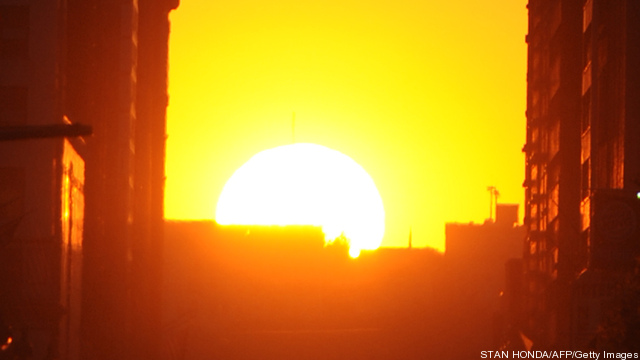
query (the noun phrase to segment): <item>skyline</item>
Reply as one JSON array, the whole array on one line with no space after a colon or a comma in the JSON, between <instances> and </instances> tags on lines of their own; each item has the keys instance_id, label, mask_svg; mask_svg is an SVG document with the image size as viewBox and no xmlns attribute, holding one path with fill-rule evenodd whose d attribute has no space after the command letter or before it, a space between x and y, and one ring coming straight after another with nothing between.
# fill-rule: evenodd
<instances>
[{"instance_id":1,"label":"skyline","mask_svg":"<svg viewBox=\"0 0 640 360\"><path fill-rule=\"evenodd\" d=\"M526 65L526 1L479 4L469 1L464 4L365 3L355 1L347 3L301 4L286 1L270 4L260 1L243 1L232 4L218 4L192 0L171 13L169 93L165 212L166 219L213 219L216 203L225 183L238 168L260 151L292 143L291 118L295 111L295 140L327 146L352 158L370 174L382 197L386 215L386 232L381 246L406 246L410 230L414 246L431 246L443 251L445 222L481 222L489 216L487 186L496 186L501 193L500 202L523 204L524 157L520 151L525 141ZM198 159L198 166L184 159Z\"/></svg>"},{"instance_id":2,"label":"skyline","mask_svg":"<svg viewBox=\"0 0 640 360\"><path fill-rule=\"evenodd\" d=\"M517 51L522 41L517 31L502 31L509 23L486 16L496 10L483 4L456 10L448 5L372 4L317 5L244 3L200 8L175 29L193 30L190 53L174 50L186 63L173 63L175 85L170 156L166 173L170 19L180 0L132 0L30 1L0 0L0 176L0 358L15 359L328 359L467 359L501 354L534 355L560 349L566 354L626 358L640 355L640 102L640 2L633 0L529 0L527 7L526 119L520 122ZM184 218L197 207L167 207L184 219L164 219L166 177L171 181L182 176L185 183L166 192L190 205L202 205L203 220ZM518 206L508 198L524 192L523 223L518 225ZM297 134L292 134L292 114L297 115ZM438 240L444 224L445 252ZM526 125L525 146L517 133ZM377 248L387 227L387 242Z\"/></svg>"},{"instance_id":3,"label":"skyline","mask_svg":"<svg viewBox=\"0 0 640 360\"><path fill-rule=\"evenodd\" d=\"M518 67L515 30L491 34L508 26L483 4L456 10L448 5L380 4L309 5L247 2L198 9L175 28L200 32L189 34L192 52L173 51L187 63L171 63L176 73L171 136L174 146L166 173L170 16L180 0L132 0L30 1L0 0L0 154L0 332L0 358L48 359L345 359L467 359L507 353L534 355L560 349L566 354L630 358L640 354L640 102L640 2L633 0L528 0L526 47L526 119L519 121ZM164 217L165 183L169 195L185 201L178 220ZM188 219L188 205L201 205L205 219ZM509 203L513 194L524 194L524 207ZM525 144L517 135L526 126ZM185 180L178 188L165 181ZM384 227L390 230L380 249ZM445 247L438 241L444 227Z\"/></svg>"}]
</instances>

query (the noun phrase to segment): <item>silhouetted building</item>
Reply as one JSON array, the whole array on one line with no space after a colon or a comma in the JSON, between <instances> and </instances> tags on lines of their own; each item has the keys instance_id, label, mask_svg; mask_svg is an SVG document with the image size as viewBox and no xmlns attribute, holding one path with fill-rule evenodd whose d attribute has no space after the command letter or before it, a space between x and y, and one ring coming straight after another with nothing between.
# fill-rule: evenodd
<instances>
[{"instance_id":1,"label":"silhouetted building","mask_svg":"<svg viewBox=\"0 0 640 360\"><path fill-rule=\"evenodd\" d=\"M522 257L522 242L525 234L523 226L518 224L518 204L496 204L496 222L489 220L482 224L447 223L445 227L445 240L446 244L445 257L448 262L459 264L458 271L465 273L469 271L475 274L482 273L497 281L498 286L492 286L496 293L501 290L504 278L504 264L508 259Z\"/></svg>"},{"instance_id":2,"label":"silhouetted building","mask_svg":"<svg viewBox=\"0 0 640 360\"><path fill-rule=\"evenodd\" d=\"M555 2L541 1L528 1L529 12L527 96L527 141L523 149L526 161L525 189L525 224L527 231L524 260L526 279L529 289L527 304L529 336L534 338L537 343L549 344L556 343L558 338L566 337L569 331L570 298L567 289L581 266L578 262L579 254L577 250L580 238L579 218L580 174L579 160L580 154L580 105L582 0L564 0Z\"/></svg>"},{"instance_id":3,"label":"silhouetted building","mask_svg":"<svg viewBox=\"0 0 640 360\"><path fill-rule=\"evenodd\" d=\"M69 39L68 50L67 100L70 106L69 118L94 126L94 136L88 140L88 158L86 170L86 218L83 284L83 353L85 358L107 359L134 358L156 359L160 357L161 309L160 305L161 281L165 142L166 138L167 74L169 25L168 13L179 4L176 0L113 1L99 0L78 0L67 3L67 18Z\"/></svg>"},{"instance_id":4,"label":"silhouetted building","mask_svg":"<svg viewBox=\"0 0 640 360\"><path fill-rule=\"evenodd\" d=\"M494 314L494 348L502 350L531 350L531 341L522 331L525 315L523 308L523 302L525 298L525 285L522 258L510 258L505 264L505 280L504 289L501 293L499 310Z\"/></svg>"},{"instance_id":5,"label":"silhouetted building","mask_svg":"<svg viewBox=\"0 0 640 360\"><path fill-rule=\"evenodd\" d=\"M124 0L14 1L0 0L0 126L30 126L81 123L93 127L93 136L81 139L59 138L0 142L0 225L3 231L0 270L2 320L17 329L26 329L33 344L33 359L159 359L161 315L160 303L161 285L165 135L165 111L167 103L167 57L169 28L168 13L179 4L176 0Z\"/></svg>"},{"instance_id":6,"label":"silhouetted building","mask_svg":"<svg viewBox=\"0 0 640 360\"><path fill-rule=\"evenodd\" d=\"M458 321L459 331L471 346L472 351L467 353L466 358L487 348L498 348L499 339L497 337L502 330L503 324L498 330L496 317L505 311L501 306L502 296L506 294L505 270L507 261L514 258L521 258L523 240L525 236L525 228L518 224L518 204L496 204L496 221L487 220L484 224L446 223L446 242L445 260L448 279L452 282L449 302L456 304L459 318L450 321ZM508 296L515 296L512 285Z\"/></svg>"},{"instance_id":7,"label":"silhouetted building","mask_svg":"<svg viewBox=\"0 0 640 360\"><path fill-rule=\"evenodd\" d=\"M51 353L66 359L78 359L80 346L81 296L85 169L85 145L82 140L60 138L0 142L0 326L11 326L14 333L21 332L30 339L34 358L41 359ZM50 6L40 3L0 1L0 128L10 128L68 123L63 111L64 97L60 82L63 78L56 72L64 66L64 55L59 53L61 45L55 29L59 27L57 12L52 12Z\"/></svg>"},{"instance_id":8,"label":"silhouetted building","mask_svg":"<svg viewBox=\"0 0 640 360\"><path fill-rule=\"evenodd\" d=\"M306 226L219 226L211 222L167 222L164 293L165 325L165 358L202 359L218 358L231 359L386 359L459 358L451 348L453 342L465 343L448 321L449 310L444 294L442 256L431 249L392 249L364 250L357 259L350 258L346 244L325 245L324 236L319 228Z\"/></svg>"},{"instance_id":9,"label":"silhouetted building","mask_svg":"<svg viewBox=\"0 0 640 360\"><path fill-rule=\"evenodd\" d=\"M611 3L591 0L585 2L583 23L582 130L581 164L582 168L582 226L583 236L589 244L589 265L598 268L628 267L633 265L633 255L637 253L639 235L635 227L638 205L637 194L640 190L640 94L640 5L634 1L622 1Z\"/></svg>"},{"instance_id":10,"label":"silhouetted building","mask_svg":"<svg viewBox=\"0 0 640 360\"><path fill-rule=\"evenodd\" d=\"M603 306L601 294L587 299L587 293L607 293L601 289L615 287L618 275L633 271L640 236L637 231L637 197L640 175L640 104L637 100L640 95L640 5L635 1L569 0L555 1L529 0L529 12L527 98L527 142L523 150L526 154L525 205L525 225L527 229L524 262L524 271L528 292L525 298L527 318L524 330L539 348L586 346L587 338L594 335L599 315L595 309ZM604 278L610 279L611 285L601 285ZM604 277L593 272L605 272Z\"/></svg>"}]
</instances>

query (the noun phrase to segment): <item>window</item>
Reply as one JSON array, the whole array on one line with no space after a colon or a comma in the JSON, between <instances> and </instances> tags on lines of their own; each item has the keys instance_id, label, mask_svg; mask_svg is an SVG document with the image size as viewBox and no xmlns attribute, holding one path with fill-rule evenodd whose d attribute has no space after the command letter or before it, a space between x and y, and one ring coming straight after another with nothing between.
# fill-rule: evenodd
<instances>
[{"instance_id":1,"label":"window","mask_svg":"<svg viewBox=\"0 0 640 360\"><path fill-rule=\"evenodd\" d=\"M11 311L17 311L16 307L9 304L18 304L24 301L20 290L24 287L25 280L24 271L24 260L25 254L20 242L16 241L16 231L19 226L24 215L25 173L24 167L0 167L0 250L0 284L1 292L0 299L3 303L3 310L11 314Z\"/></svg>"},{"instance_id":2,"label":"window","mask_svg":"<svg viewBox=\"0 0 640 360\"><path fill-rule=\"evenodd\" d=\"M555 34L559 27L562 22L562 11L561 2L557 1L551 11L550 10L549 24L550 34Z\"/></svg>"},{"instance_id":3,"label":"window","mask_svg":"<svg viewBox=\"0 0 640 360\"><path fill-rule=\"evenodd\" d=\"M591 133L590 129L587 129L581 136L581 161L582 163L586 163L590 157L591 155Z\"/></svg>"},{"instance_id":4,"label":"window","mask_svg":"<svg viewBox=\"0 0 640 360\"><path fill-rule=\"evenodd\" d=\"M25 172L23 168L17 167L0 167L0 226L3 230L11 232L18 223L23 214L23 209L25 185ZM3 235L9 236L12 234L8 233Z\"/></svg>"},{"instance_id":5,"label":"window","mask_svg":"<svg viewBox=\"0 0 640 360\"><path fill-rule=\"evenodd\" d=\"M555 185L551 190L550 192L548 204L549 208L548 213L549 219L554 219L558 216L559 212L559 185Z\"/></svg>"},{"instance_id":6,"label":"window","mask_svg":"<svg viewBox=\"0 0 640 360\"><path fill-rule=\"evenodd\" d=\"M29 22L29 7L24 5L2 5L0 8L0 58L7 59L24 59L28 57L28 44Z\"/></svg>"},{"instance_id":7,"label":"window","mask_svg":"<svg viewBox=\"0 0 640 360\"><path fill-rule=\"evenodd\" d=\"M590 128L591 124L591 92L590 88L586 90L583 96L582 101L581 124L581 130L583 134Z\"/></svg>"},{"instance_id":8,"label":"window","mask_svg":"<svg viewBox=\"0 0 640 360\"><path fill-rule=\"evenodd\" d=\"M583 32L586 32L588 28L591 23L593 14L593 4L592 0L587 0L583 8Z\"/></svg>"},{"instance_id":9,"label":"window","mask_svg":"<svg viewBox=\"0 0 640 360\"><path fill-rule=\"evenodd\" d=\"M589 62L585 67L582 74L582 95L585 95L590 88L591 86L592 81L591 62Z\"/></svg>"},{"instance_id":10,"label":"window","mask_svg":"<svg viewBox=\"0 0 640 360\"><path fill-rule=\"evenodd\" d=\"M0 86L0 126L5 125L19 125L27 123L28 92L26 87L6 86Z\"/></svg>"},{"instance_id":11,"label":"window","mask_svg":"<svg viewBox=\"0 0 640 360\"><path fill-rule=\"evenodd\" d=\"M555 120L550 126L548 134L548 145L549 159L551 159L559 152L560 148L560 120Z\"/></svg>"},{"instance_id":12,"label":"window","mask_svg":"<svg viewBox=\"0 0 640 360\"><path fill-rule=\"evenodd\" d=\"M559 56L555 56L552 61L550 71L550 99L554 96L560 87L561 79L561 60Z\"/></svg>"}]
</instances>

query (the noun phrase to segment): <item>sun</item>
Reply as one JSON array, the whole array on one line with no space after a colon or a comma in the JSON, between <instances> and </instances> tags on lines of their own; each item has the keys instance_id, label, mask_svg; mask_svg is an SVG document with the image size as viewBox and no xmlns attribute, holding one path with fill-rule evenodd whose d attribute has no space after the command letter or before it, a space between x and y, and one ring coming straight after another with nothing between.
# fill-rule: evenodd
<instances>
[{"instance_id":1,"label":"sun","mask_svg":"<svg viewBox=\"0 0 640 360\"><path fill-rule=\"evenodd\" d=\"M217 222L224 225L313 225L322 227L326 241L330 242L343 234L349 241L350 248L349 252L352 257L357 257L362 249L377 249L380 245L385 231L385 214L382 199L371 177L359 164L349 157L339 152L320 145L307 143L298 143L265 150L255 155L237 170L226 183L218 200L215 217Z\"/></svg>"}]
</instances>

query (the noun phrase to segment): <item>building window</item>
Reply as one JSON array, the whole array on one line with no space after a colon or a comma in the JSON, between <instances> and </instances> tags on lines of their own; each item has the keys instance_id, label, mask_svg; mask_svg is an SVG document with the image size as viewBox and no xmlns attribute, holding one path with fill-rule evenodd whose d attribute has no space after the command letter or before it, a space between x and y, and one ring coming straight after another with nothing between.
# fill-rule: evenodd
<instances>
[{"instance_id":1,"label":"building window","mask_svg":"<svg viewBox=\"0 0 640 360\"><path fill-rule=\"evenodd\" d=\"M587 129L581 136L581 163L583 163L587 162L591 155L591 133L590 129Z\"/></svg>"},{"instance_id":2,"label":"building window","mask_svg":"<svg viewBox=\"0 0 640 360\"><path fill-rule=\"evenodd\" d=\"M0 305L7 315L16 310L15 304L23 304L23 299L21 290L24 285L24 253L20 242L16 240L16 232L21 223L24 216L25 169L21 167L0 167L0 289Z\"/></svg>"},{"instance_id":3,"label":"building window","mask_svg":"<svg viewBox=\"0 0 640 360\"><path fill-rule=\"evenodd\" d=\"M549 158L550 160L559 152L560 148L560 120L555 120L550 126L548 135L548 139L549 143L548 146Z\"/></svg>"},{"instance_id":4,"label":"building window","mask_svg":"<svg viewBox=\"0 0 640 360\"><path fill-rule=\"evenodd\" d=\"M591 92L590 88L586 90L582 99L581 125L581 130L583 134L590 128L591 124Z\"/></svg>"},{"instance_id":5,"label":"building window","mask_svg":"<svg viewBox=\"0 0 640 360\"><path fill-rule=\"evenodd\" d=\"M600 74L607 63L608 57L607 55L609 51L609 41L604 37L599 40L597 51L598 55L598 75L601 75Z\"/></svg>"},{"instance_id":6,"label":"building window","mask_svg":"<svg viewBox=\"0 0 640 360\"><path fill-rule=\"evenodd\" d=\"M582 74L582 95L585 95L590 88L591 86L592 81L592 77L591 62L589 62L585 67Z\"/></svg>"},{"instance_id":7,"label":"building window","mask_svg":"<svg viewBox=\"0 0 640 360\"><path fill-rule=\"evenodd\" d=\"M592 0L587 0L583 8L583 32L586 32L588 28L591 23L593 14L593 4Z\"/></svg>"},{"instance_id":8,"label":"building window","mask_svg":"<svg viewBox=\"0 0 640 360\"><path fill-rule=\"evenodd\" d=\"M3 240L9 241L12 236L24 213L24 209L25 173L24 168L18 167L0 167L0 229L2 229L0 236Z\"/></svg>"},{"instance_id":9,"label":"building window","mask_svg":"<svg viewBox=\"0 0 640 360\"><path fill-rule=\"evenodd\" d=\"M554 96L560 87L561 79L561 60L559 56L556 56L552 61L550 71L550 99Z\"/></svg>"},{"instance_id":10,"label":"building window","mask_svg":"<svg viewBox=\"0 0 640 360\"><path fill-rule=\"evenodd\" d=\"M27 123L28 91L26 87L6 86L0 86L0 126L5 125L21 125Z\"/></svg>"},{"instance_id":11,"label":"building window","mask_svg":"<svg viewBox=\"0 0 640 360\"><path fill-rule=\"evenodd\" d=\"M549 196L548 209L548 213L549 219L553 220L554 219L559 215L559 186L557 183L551 190Z\"/></svg>"},{"instance_id":12,"label":"building window","mask_svg":"<svg viewBox=\"0 0 640 360\"><path fill-rule=\"evenodd\" d=\"M554 34L555 34L559 27L562 22L562 11L561 2L556 2L554 6L551 10L549 16L550 14L549 25L549 33L553 35Z\"/></svg>"},{"instance_id":13,"label":"building window","mask_svg":"<svg viewBox=\"0 0 640 360\"><path fill-rule=\"evenodd\" d=\"M24 5L2 5L0 8L0 58L5 59L25 59L28 57L29 19L29 7Z\"/></svg>"}]
</instances>

